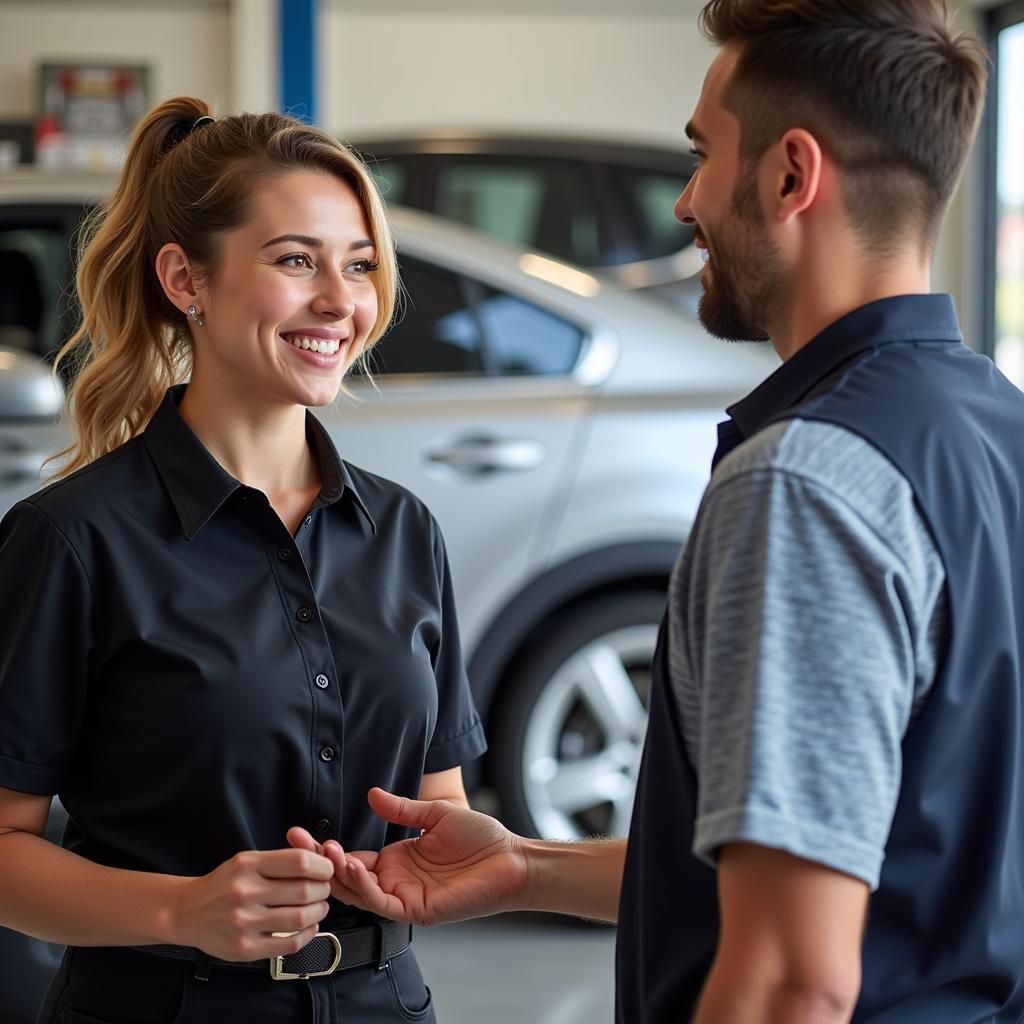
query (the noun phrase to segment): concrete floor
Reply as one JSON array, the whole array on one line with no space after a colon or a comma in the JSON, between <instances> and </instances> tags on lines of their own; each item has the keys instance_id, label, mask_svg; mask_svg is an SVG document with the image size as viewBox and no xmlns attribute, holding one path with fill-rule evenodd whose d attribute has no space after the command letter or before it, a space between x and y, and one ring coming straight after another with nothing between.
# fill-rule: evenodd
<instances>
[{"instance_id":1,"label":"concrete floor","mask_svg":"<svg viewBox=\"0 0 1024 1024\"><path fill-rule=\"evenodd\" d=\"M433 994L439 1024L610 1024L613 1018L614 929L547 915L510 914L473 922L416 930L413 944L425 979Z\"/></svg>"}]
</instances>

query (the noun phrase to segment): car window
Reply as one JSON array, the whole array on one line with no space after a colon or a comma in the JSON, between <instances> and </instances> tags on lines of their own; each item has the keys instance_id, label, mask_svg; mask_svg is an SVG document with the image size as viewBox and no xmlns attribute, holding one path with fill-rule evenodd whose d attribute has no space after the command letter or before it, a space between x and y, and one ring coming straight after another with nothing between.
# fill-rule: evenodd
<instances>
[{"instance_id":1,"label":"car window","mask_svg":"<svg viewBox=\"0 0 1024 1024\"><path fill-rule=\"evenodd\" d=\"M29 350L44 356L59 344L59 308L67 256L67 239L63 228L19 226L15 227L0 227L0 345Z\"/></svg>"},{"instance_id":2,"label":"car window","mask_svg":"<svg viewBox=\"0 0 1024 1024\"><path fill-rule=\"evenodd\" d=\"M577 326L511 294L485 288L479 304L479 311L489 358L496 372L505 375L549 375L569 373L577 363L584 336L583 331Z\"/></svg>"},{"instance_id":3,"label":"car window","mask_svg":"<svg viewBox=\"0 0 1024 1024\"><path fill-rule=\"evenodd\" d=\"M554 160L531 160L472 157L447 157L437 170L435 211L439 214L485 232L501 240L526 248L536 249L585 266L597 266L600 261L600 238L598 214L586 165Z\"/></svg>"},{"instance_id":4,"label":"car window","mask_svg":"<svg viewBox=\"0 0 1024 1024\"><path fill-rule=\"evenodd\" d=\"M653 259L673 254L693 243L693 228L678 222L673 213L675 203L686 185L687 179L685 172L679 174L647 171L630 167L614 167L614 177L633 210L640 232L638 259Z\"/></svg>"},{"instance_id":5,"label":"car window","mask_svg":"<svg viewBox=\"0 0 1024 1024\"><path fill-rule=\"evenodd\" d=\"M371 370L376 373L392 374L403 373L482 374L484 369L481 352L479 323L474 310L466 300L460 281L454 274L404 256L401 260L401 276L407 295L404 314L372 351L370 362Z\"/></svg>"}]
</instances>

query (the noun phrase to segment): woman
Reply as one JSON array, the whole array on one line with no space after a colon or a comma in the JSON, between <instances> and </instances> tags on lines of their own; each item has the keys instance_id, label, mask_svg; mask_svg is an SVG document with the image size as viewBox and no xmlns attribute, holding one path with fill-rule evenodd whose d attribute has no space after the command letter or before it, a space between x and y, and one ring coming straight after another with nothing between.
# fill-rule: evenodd
<instances>
[{"instance_id":1,"label":"woman","mask_svg":"<svg viewBox=\"0 0 1024 1024\"><path fill-rule=\"evenodd\" d=\"M0 531L0 924L69 947L38 1018L40 1022L132 1024L316 1021L433 1021L430 1000L409 947L409 929L344 906L323 842L376 850L408 833L376 820L364 798L370 786L465 803L460 765L485 749L463 670L443 541L429 512L399 486L343 463L309 408L333 402L346 372L382 334L392 318L397 284L395 256L380 198L360 161L323 132L274 113L212 119L201 100L181 98L162 103L137 127L115 194L91 227L77 277L84 323L61 356L87 349L69 399L77 433L60 480L13 508ZM53 793L59 794L71 818L61 849L40 838Z\"/></svg>"}]
</instances>

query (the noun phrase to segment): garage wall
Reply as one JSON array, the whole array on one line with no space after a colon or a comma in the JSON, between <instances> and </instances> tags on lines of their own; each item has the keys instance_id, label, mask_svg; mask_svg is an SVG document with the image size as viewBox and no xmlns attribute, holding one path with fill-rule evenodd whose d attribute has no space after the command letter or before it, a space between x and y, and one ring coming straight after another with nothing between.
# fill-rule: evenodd
<instances>
[{"instance_id":1,"label":"garage wall","mask_svg":"<svg viewBox=\"0 0 1024 1024\"><path fill-rule=\"evenodd\" d=\"M229 9L227 3L92 3L80 0L58 3L51 0L0 0L0 118L32 118L38 113L38 62L50 58L106 60L147 63L151 68L150 92L155 101L177 94L193 94L227 103L229 87Z\"/></svg>"},{"instance_id":2,"label":"garage wall","mask_svg":"<svg viewBox=\"0 0 1024 1024\"><path fill-rule=\"evenodd\" d=\"M682 128L696 99L712 51L697 31L693 13L680 3L681 14L633 10L631 5L589 14L560 13L562 5L527 11L489 10L487 2L465 10L409 10L398 4L378 4L371 10L339 3L325 5L321 51L323 124L352 135L448 124L472 127L527 128L551 131L664 140L681 145Z\"/></svg>"}]
</instances>

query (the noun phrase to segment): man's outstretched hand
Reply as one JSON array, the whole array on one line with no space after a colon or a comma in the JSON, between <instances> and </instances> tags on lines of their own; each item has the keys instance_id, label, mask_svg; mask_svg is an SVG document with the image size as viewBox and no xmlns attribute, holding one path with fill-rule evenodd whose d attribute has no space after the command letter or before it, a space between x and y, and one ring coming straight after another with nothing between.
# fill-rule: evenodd
<instances>
[{"instance_id":1,"label":"man's outstretched hand","mask_svg":"<svg viewBox=\"0 0 1024 1024\"><path fill-rule=\"evenodd\" d=\"M419 801L399 797L380 789L372 789L368 800L375 813L389 822L424 830L418 838L392 843L379 852L366 851L348 853L332 840L320 847L304 829L289 829L288 840L292 845L321 852L336 865L331 894L346 903L390 919L428 925L458 921L526 907L529 872L522 840L491 817L443 800Z\"/></svg>"}]
</instances>

